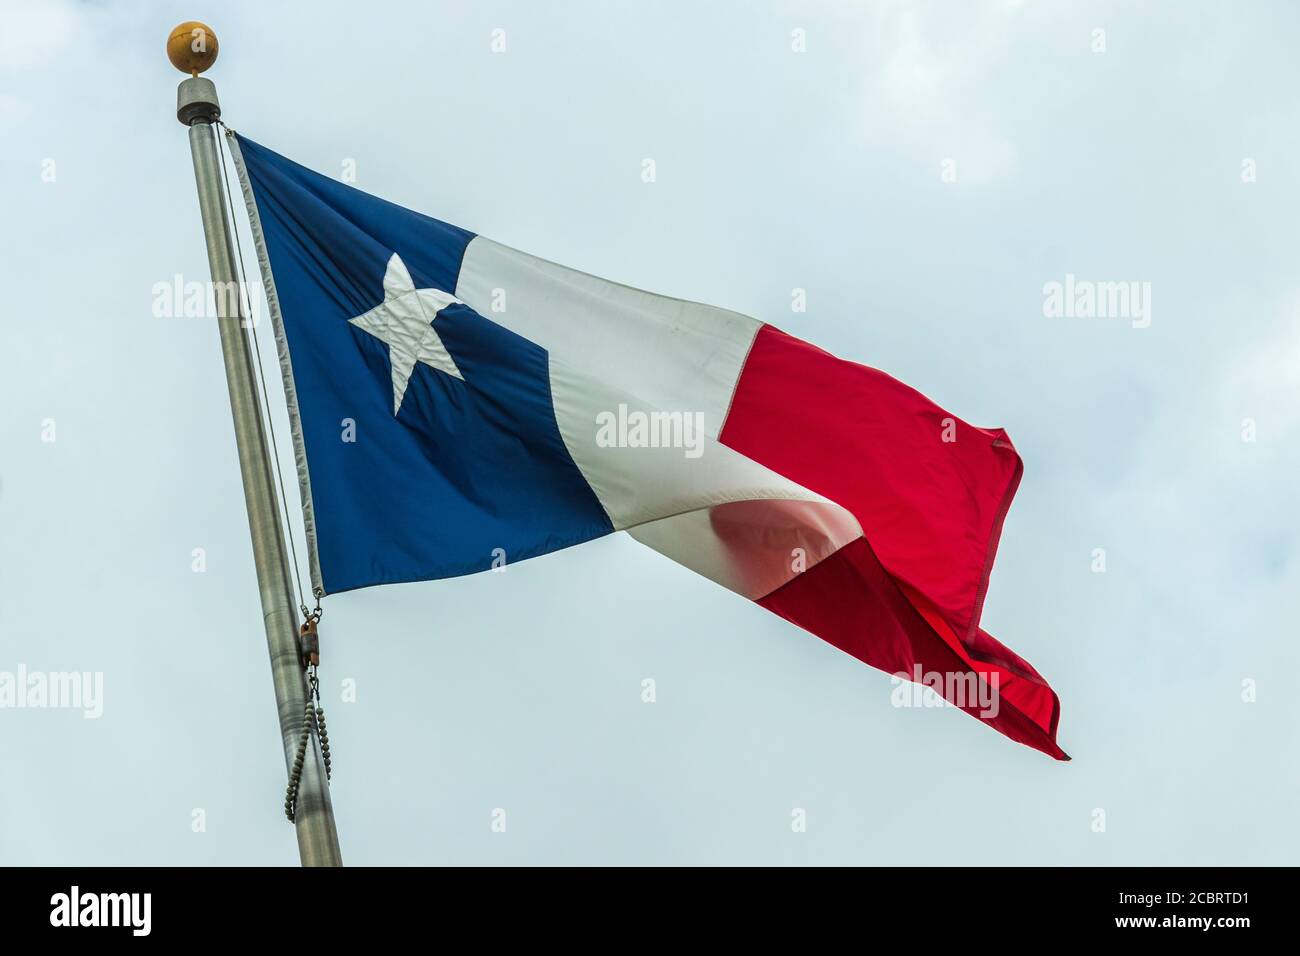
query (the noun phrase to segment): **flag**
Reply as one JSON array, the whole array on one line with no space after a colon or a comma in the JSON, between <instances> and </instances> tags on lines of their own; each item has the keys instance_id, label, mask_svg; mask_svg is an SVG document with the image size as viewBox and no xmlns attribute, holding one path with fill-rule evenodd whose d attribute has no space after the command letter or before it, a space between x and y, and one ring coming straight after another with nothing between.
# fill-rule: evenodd
<instances>
[{"instance_id":1,"label":"flag","mask_svg":"<svg viewBox=\"0 0 1300 956\"><path fill-rule=\"evenodd\" d=\"M921 683L1003 734L1060 759L1057 695L1031 666L980 628L981 611L1004 516L1021 477L1021 461L1005 431L971 426L880 371L829 354L756 319L724 309L644 292L548 262L319 175L239 135L233 143L279 349L299 474L313 583L325 592L462 575L534 557L619 531L898 679Z\"/></svg>"}]
</instances>

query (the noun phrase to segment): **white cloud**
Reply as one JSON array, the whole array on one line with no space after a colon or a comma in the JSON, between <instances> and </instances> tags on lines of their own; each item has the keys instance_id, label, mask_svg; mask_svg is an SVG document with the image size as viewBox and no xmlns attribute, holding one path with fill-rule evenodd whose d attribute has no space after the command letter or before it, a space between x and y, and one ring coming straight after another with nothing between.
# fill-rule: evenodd
<instances>
[{"instance_id":1,"label":"white cloud","mask_svg":"<svg viewBox=\"0 0 1300 956\"><path fill-rule=\"evenodd\" d=\"M28 101L12 94L0 92L0 130L8 130L21 124L32 112L32 104Z\"/></svg>"},{"instance_id":2,"label":"white cloud","mask_svg":"<svg viewBox=\"0 0 1300 956\"><path fill-rule=\"evenodd\" d=\"M904 142L927 164L948 157L956 162L958 182L980 185L1009 179L1019 172L1019 150L1005 134L1005 116L979 95L986 91L990 73L1008 56L1009 19L1015 16L1019 3L1005 0L984 4L927 6L899 1L872 7L866 16L863 62L875 65L869 72L865 100L882 105L890 139ZM855 102L865 96L862 90L852 94ZM872 136L883 132L872 128Z\"/></svg>"},{"instance_id":3,"label":"white cloud","mask_svg":"<svg viewBox=\"0 0 1300 956\"><path fill-rule=\"evenodd\" d=\"M76 7L64 0L42 0L39 4L20 0L0 0L0 65L0 73L16 74L40 68L74 42L80 33L80 20Z\"/></svg>"}]
</instances>

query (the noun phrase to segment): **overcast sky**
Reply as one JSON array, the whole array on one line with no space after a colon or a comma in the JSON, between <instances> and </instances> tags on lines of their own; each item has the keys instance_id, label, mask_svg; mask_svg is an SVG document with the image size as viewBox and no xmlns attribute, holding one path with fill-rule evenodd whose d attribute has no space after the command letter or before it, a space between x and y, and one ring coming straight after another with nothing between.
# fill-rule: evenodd
<instances>
[{"instance_id":1,"label":"overcast sky","mask_svg":"<svg viewBox=\"0 0 1300 956\"><path fill-rule=\"evenodd\" d=\"M0 349L0 672L101 672L103 716L66 709L0 709L0 864L293 864L297 843L281 812L284 770L216 329L211 320L154 316L155 283L208 278L188 143L174 116L175 73L162 47L175 22L204 18L221 39L214 79L230 126L328 176L355 162L358 187L546 258L653 291L736 309L900 378L975 424L1007 427L1026 464L993 575L983 624L1042 671L1062 698L1060 742L1075 760L1058 764L953 710L894 708L889 678L620 534L488 575L351 592L326 599L322 675L336 772L332 793L347 863L853 863L1299 863L1295 599L1300 590L1300 280L1295 252L1300 179L1298 9L1292 4L610 2L0 3L0 273L5 291ZM1044 284L1080 280L1150 282L1150 320L1045 316ZM791 311L793 288L807 289L807 312ZM656 681L657 702L642 703L642 679ZM657 182L642 182L643 159L655 159Z\"/></svg>"}]
</instances>

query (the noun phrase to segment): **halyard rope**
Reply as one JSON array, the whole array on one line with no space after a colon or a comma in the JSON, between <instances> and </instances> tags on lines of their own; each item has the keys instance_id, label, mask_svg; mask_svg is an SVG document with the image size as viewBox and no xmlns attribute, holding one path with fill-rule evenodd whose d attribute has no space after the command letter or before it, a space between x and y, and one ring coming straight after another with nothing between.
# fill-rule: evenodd
<instances>
[{"instance_id":1,"label":"halyard rope","mask_svg":"<svg viewBox=\"0 0 1300 956\"><path fill-rule=\"evenodd\" d=\"M269 401L269 397L256 324L250 317L248 326L252 334L253 351L260 381L259 404L266 421L280 494L281 514L290 548L295 578L296 595L303 617L310 616L305 601L305 591L291 523L288 516L287 501L281 463ZM236 224L235 214L227 167L228 150L222 137L218 136L218 144L221 155L221 164L230 217L230 227L235 239L238 267L240 275L240 297L248 293L251 306L251 294L247 292L248 287L240 237ZM217 122L228 135L233 135L233 131L219 120Z\"/></svg>"},{"instance_id":2,"label":"halyard rope","mask_svg":"<svg viewBox=\"0 0 1300 956\"><path fill-rule=\"evenodd\" d=\"M287 497L259 341L255 322L249 321L248 326L252 334L252 348L260 382L259 405L268 432L280 496L277 506L289 544L293 563L295 592L304 620L299 632L299 647L308 687L299 738L287 785L284 807L286 817L291 823L296 820L298 793L313 728L320 742L321 755L328 783L332 776L331 754L323 707L320 703L318 672L319 658L318 623L322 615L320 589L312 589L316 607L310 611L306 604L306 593L287 506ZM241 309L243 295L249 294L241 240L238 232L227 166L228 147L218 135L218 145L229 210L231 230L234 234L240 280ZM228 136L234 132L218 120Z\"/></svg>"}]
</instances>

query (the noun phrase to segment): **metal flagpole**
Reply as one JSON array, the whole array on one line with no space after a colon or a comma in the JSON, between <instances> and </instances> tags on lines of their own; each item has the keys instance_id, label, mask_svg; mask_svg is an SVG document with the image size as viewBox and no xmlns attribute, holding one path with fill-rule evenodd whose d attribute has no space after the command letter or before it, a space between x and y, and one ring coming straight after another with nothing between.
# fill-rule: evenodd
<instances>
[{"instance_id":1,"label":"metal flagpole","mask_svg":"<svg viewBox=\"0 0 1300 956\"><path fill-rule=\"evenodd\" d=\"M307 687L298 642L297 609L265 430L257 402L254 361L245 327L241 295L216 295L220 337L270 659L286 766L292 771L307 700ZM168 56L177 68L192 75L178 87L177 118L188 129L212 281L218 290L238 289L231 229L227 217L215 123L221 114L214 83L197 75L212 65L217 53L216 36L203 24L192 22L179 25L168 40ZM301 861L304 866L340 866L342 861L325 771L316 738L310 740L299 786L295 821Z\"/></svg>"}]
</instances>

